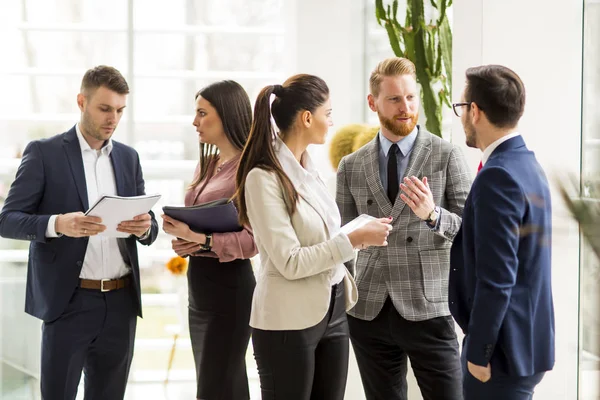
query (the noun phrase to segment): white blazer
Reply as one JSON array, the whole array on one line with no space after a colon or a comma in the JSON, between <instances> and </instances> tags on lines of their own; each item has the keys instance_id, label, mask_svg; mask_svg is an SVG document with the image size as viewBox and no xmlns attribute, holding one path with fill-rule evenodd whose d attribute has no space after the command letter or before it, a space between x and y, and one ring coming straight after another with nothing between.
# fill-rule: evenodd
<instances>
[{"instance_id":1,"label":"white blazer","mask_svg":"<svg viewBox=\"0 0 600 400\"><path fill-rule=\"evenodd\" d=\"M311 327L319 323L326 315L330 306L332 279L343 267L343 280L346 296L346 310L352 308L358 299L357 289L353 279L343 263L354 258L354 250L347 236L341 232L331 235L327 226L328 213L340 214L336 206L326 210L314 191L304 182L295 178L294 171L286 171L293 183L299 195L296 212L290 217L285 206L282 187L275 174L255 167L248 174L245 185L245 197L248 215L258 249L261 265L257 275L257 284L253 295L250 326L264 330L298 330ZM289 151L282 141L278 141L285 151ZM286 169L286 164L282 162L282 166Z\"/></svg>"}]
</instances>

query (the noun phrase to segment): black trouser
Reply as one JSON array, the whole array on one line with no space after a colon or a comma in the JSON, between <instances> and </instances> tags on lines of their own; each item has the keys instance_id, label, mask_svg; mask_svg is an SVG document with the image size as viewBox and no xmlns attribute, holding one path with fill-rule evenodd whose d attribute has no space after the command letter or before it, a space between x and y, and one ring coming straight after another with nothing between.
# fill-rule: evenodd
<instances>
[{"instance_id":1,"label":"black trouser","mask_svg":"<svg viewBox=\"0 0 600 400\"><path fill-rule=\"evenodd\" d=\"M42 330L41 390L42 400L75 400L82 370L85 374L85 400L123 399L133 354L138 307L133 287L129 287L108 292L77 288L62 315L56 320L44 323Z\"/></svg>"},{"instance_id":2,"label":"black trouser","mask_svg":"<svg viewBox=\"0 0 600 400\"><path fill-rule=\"evenodd\" d=\"M462 400L462 377L459 350L452 317L440 317L418 322L408 321L398 314L389 297L378 315L373 321L367 321L348 316L351 339L367 400L407 400L407 356L410 362L424 400Z\"/></svg>"},{"instance_id":3,"label":"black trouser","mask_svg":"<svg viewBox=\"0 0 600 400\"><path fill-rule=\"evenodd\" d=\"M463 382L464 400L477 400L481 399L490 400L532 400L535 386L540 383L545 374L541 372L531 376L520 377L507 375L501 371L492 368L492 372L491 379L484 383L478 380L471 375L467 368L466 353L463 351L461 359L462 363L464 378ZM468 336L463 339L463 349L466 348L465 344L468 339Z\"/></svg>"},{"instance_id":4,"label":"black trouser","mask_svg":"<svg viewBox=\"0 0 600 400\"><path fill-rule=\"evenodd\" d=\"M222 264L216 258L200 257L192 257L188 270L189 308L189 327L193 353L196 366L197 382L197 398L204 400L245 400L250 399L245 359L251 332L249 322L252 296L255 285L255 279L250 260L236 260Z\"/></svg>"},{"instance_id":5,"label":"black trouser","mask_svg":"<svg viewBox=\"0 0 600 400\"><path fill-rule=\"evenodd\" d=\"M262 400L343 400L347 377L349 351L348 328L345 310L344 282L333 286L330 307L324 319L315 326L300 330L270 331L254 329L252 336L253 345L261 383Z\"/></svg>"}]
</instances>

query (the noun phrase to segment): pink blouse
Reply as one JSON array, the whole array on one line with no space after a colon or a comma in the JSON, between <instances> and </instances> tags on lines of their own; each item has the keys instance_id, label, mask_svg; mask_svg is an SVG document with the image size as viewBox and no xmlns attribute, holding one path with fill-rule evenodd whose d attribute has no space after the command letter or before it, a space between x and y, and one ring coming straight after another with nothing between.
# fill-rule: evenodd
<instances>
[{"instance_id":1,"label":"pink blouse","mask_svg":"<svg viewBox=\"0 0 600 400\"><path fill-rule=\"evenodd\" d=\"M209 178L207 183L205 179L199 183L196 187L187 191L185 198L185 206L195 205L223 198L231 198L235 192L235 184L236 172L240 155L223 165L220 171L215 171L215 174ZM256 255L258 251L253 238L253 234L250 227L245 227L241 232L215 233L212 234L212 251L198 254L200 256L219 258L219 262L228 262L237 259L248 259ZM198 164L194 176L195 179L200 173Z\"/></svg>"}]
</instances>

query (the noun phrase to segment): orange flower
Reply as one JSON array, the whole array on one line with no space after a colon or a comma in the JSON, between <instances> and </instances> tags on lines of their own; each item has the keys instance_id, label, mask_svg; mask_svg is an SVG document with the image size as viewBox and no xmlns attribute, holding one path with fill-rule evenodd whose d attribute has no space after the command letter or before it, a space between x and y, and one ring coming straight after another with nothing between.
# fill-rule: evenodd
<instances>
[{"instance_id":1,"label":"orange flower","mask_svg":"<svg viewBox=\"0 0 600 400\"><path fill-rule=\"evenodd\" d=\"M167 268L172 274L177 275L182 275L186 274L187 270L188 263L187 259L183 258L179 256L175 256L168 261L166 265Z\"/></svg>"}]
</instances>

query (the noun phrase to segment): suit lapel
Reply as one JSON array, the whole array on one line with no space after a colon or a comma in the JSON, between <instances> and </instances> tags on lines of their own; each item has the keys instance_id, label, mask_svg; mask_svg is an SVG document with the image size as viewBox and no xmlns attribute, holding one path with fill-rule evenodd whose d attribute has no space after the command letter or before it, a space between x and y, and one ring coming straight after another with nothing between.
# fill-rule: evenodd
<instances>
[{"instance_id":1,"label":"suit lapel","mask_svg":"<svg viewBox=\"0 0 600 400\"><path fill-rule=\"evenodd\" d=\"M379 144L378 142L379 138L377 134L374 139L365 146L368 146L364 164L365 165L366 179L367 184L377 203L384 215L391 215L392 209L392 205L382 185L380 176L379 159Z\"/></svg>"},{"instance_id":2,"label":"suit lapel","mask_svg":"<svg viewBox=\"0 0 600 400\"><path fill-rule=\"evenodd\" d=\"M113 146L112 150L110 154L110 158L113 169L115 179L117 195L122 196L127 196L127 193L125 193L125 189L123 172L123 168L121 163L122 159L119 154L120 149L113 140Z\"/></svg>"},{"instance_id":3,"label":"suit lapel","mask_svg":"<svg viewBox=\"0 0 600 400\"><path fill-rule=\"evenodd\" d=\"M296 186L296 190L301 197L313 208L322 219L324 224L328 231L328 234L330 234L328 227L327 219L325 214L325 210L323 210L321 205L315 197L315 195L307 188L305 183L302 183Z\"/></svg>"},{"instance_id":4,"label":"suit lapel","mask_svg":"<svg viewBox=\"0 0 600 400\"><path fill-rule=\"evenodd\" d=\"M75 127L74 127L65 134L63 146L65 151L80 199L84 210L88 210L89 206L86 182L81 148L76 132Z\"/></svg>"},{"instance_id":5,"label":"suit lapel","mask_svg":"<svg viewBox=\"0 0 600 400\"><path fill-rule=\"evenodd\" d=\"M430 157L431 151L431 138L419 129L419 131L409 158L408 165L403 177L401 177L400 182L402 184L404 177L416 176L416 177L421 178L421 174L423 167ZM399 196L396 200L392 211L390 215L395 219L401 214L406 204Z\"/></svg>"}]
</instances>

